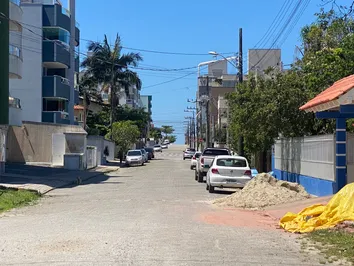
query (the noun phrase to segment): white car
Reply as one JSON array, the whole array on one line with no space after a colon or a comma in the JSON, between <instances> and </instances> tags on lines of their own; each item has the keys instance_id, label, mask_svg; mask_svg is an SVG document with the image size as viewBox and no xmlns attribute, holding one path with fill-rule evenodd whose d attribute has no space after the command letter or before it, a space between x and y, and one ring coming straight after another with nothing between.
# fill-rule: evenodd
<instances>
[{"instance_id":1,"label":"white car","mask_svg":"<svg viewBox=\"0 0 354 266\"><path fill-rule=\"evenodd\" d=\"M214 193L214 188L243 188L247 182L252 179L252 174L247 160L245 157L237 156L224 155L220 156L216 156L210 166L210 168L207 173L206 188L210 193Z\"/></svg>"},{"instance_id":2,"label":"white car","mask_svg":"<svg viewBox=\"0 0 354 266\"><path fill-rule=\"evenodd\" d=\"M197 161L202 153L199 151L195 153L191 159L191 163L190 168L192 170L196 168Z\"/></svg>"},{"instance_id":3,"label":"white car","mask_svg":"<svg viewBox=\"0 0 354 266\"><path fill-rule=\"evenodd\" d=\"M163 149L168 149L168 145L166 144L162 144L161 147Z\"/></svg>"},{"instance_id":4,"label":"white car","mask_svg":"<svg viewBox=\"0 0 354 266\"><path fill-rule=\"evenodd\" d=\"M157 144L158 145L154 145L154 147L153 147L155 152L162 152L162 148L161 145Z\"/></svg>"},{"instance_id":5,"label":"white car","mask_svg":"<svg viewBox=\"0 0 354 266\"><path fill-rule=\"evenodd\" d=\"M127 153L125 161L125 164L126 166L139 165L143 166L145 161L143 155L142 151L140 150L129 150Z\"/></svg>"}]
</instances>

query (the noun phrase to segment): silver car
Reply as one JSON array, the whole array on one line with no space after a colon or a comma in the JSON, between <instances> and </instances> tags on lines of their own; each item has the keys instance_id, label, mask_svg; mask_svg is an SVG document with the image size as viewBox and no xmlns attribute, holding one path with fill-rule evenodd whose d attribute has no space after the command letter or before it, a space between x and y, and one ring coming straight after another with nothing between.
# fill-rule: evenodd
<instances>
[{"instance_id":1,"label":"silver car","mask_svg":"<svg viewBox=\"0 0 354 266\"><path fill-rule=\"evenodd\" d=\"M139 165L143 166L145 161L143 154L141 150L129 150L127 153L125 163L126 166Z\"/></svg>"},{"instance_id":2,"label":"silver car","mask_svg":"<svg viewBox=\"0 0 354 266\"><path fill-rule=\"evenodd\" d=\"M149 160L147 151L145 149L141 149L142 155L143 153L144 162L148 162L148 160Z\"/></svg>"}]
</instances>

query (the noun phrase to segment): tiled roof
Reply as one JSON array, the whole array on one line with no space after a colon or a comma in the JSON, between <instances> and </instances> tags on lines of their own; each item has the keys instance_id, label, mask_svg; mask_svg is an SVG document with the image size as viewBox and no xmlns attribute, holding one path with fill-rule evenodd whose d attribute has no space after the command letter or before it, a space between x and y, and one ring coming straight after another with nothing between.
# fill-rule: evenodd
<instances>
[{"instance_id":1,"label":"tiled roof","mask_svg":"<svg viewBox=\"0 0 354 266\"><path fill-rule=\"evenodd\" d=\"M344 78L340 80L335 82L332 86L328 88L319 94L314 98L308 102L304 105L300 107L300 110L306 110L313 107L317 106L321 104L327 103L338 98L340 96L346 93L353 88L354 88L354 75L350 75L350 76Z\"/></svg>"},{"instance_id":2,"label":"tiled roof","mask_svg":"<svg viewBox=\"0 0 354 266\"><path fill-rule=\"evenodd\" d=\"M74 110L84 110L84 107L80 105L75 105L74 108Z\"/></svg>"}]
</instances>

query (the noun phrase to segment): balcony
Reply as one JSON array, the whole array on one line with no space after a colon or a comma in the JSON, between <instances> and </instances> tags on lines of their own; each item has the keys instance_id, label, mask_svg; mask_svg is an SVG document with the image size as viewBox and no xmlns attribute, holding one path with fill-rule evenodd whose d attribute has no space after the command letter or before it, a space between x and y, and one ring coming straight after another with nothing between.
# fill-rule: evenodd
<instances>
[{"instance_id":1,"label":"balcony","mask_svg":"<svg viewBox=\"0 0 354 266\"><path fill-rule=\"evenodd\" d=\"M22 124L22 111L20 101L20 99L11 97L9 97L9 125L16 126L21 126Z\"/></svg>"},{"instance_id":2,"label":"balcony","mask_svg":"<svg viewBox=\"0 0 354 266\"><path fill-rule=\"evenodd\" d=\"M54 4L56 5L43 5L43 26L46 27L60 27L70 32L71 29L70 12L58 4Z\"/></svg>"},{"instance_id":3,"label":"balcony","mask_svg":"<svg viewBox=\"0 0 354 266\"><path fill-rule=\"evenodd\" d=\"M58 111L52 111L54 112L47 111L43 111L42 114L42 122L46 123L65 124L70 124L70 121L67 113Z\"/></svg>"},{"instance_id":4,"label":"balcony","mask_svg":"<svg viewBox=\"0 0 354 266\"><path fill-rule=\"evenodd\" d=\"M44 67L49 68L69 68L70 66L70 54L69 49L64 46L66 45L59 41L55 41L43 40L43 46L42 50L43 58L43 63Z\"/></svg>"},{"instance_id":5,"label":"balcony","mask_svg":"<svg viewBox=\"0 0 354 266\"><path fill-rule=\"evenodd\" d=\"M9 6L9 10L10 24L9 22L10 31L17 31L22 32L22 27L20 23L22 22L22 18L23 12L20 6L20 0L10 0Z\"/></svg>"},{"instance_id":6,"label":"balcony","mask_svg":"<svg viewBox=\"0 0 354 266\"><path fill-rule=\"evenodd\" d=\"M11 53L11 49L10 48L9 61L9 78L12 79L21 79L22 77L22 63L23 65L22 59L21 57Z\"/></svg>"},{"instance_id":7,"label":"balcony","mask_svg":"<svg viewBox=\"0 0 354 266\"><path fill-rule=\"evenodd\" d=\"M63 98L69 100L70 100L70 89L69 80L66 79L59 76L44 76L42 79L43 83L42 88L42 97L47 98L45 97Z\"/></svg>"}]
</instances>

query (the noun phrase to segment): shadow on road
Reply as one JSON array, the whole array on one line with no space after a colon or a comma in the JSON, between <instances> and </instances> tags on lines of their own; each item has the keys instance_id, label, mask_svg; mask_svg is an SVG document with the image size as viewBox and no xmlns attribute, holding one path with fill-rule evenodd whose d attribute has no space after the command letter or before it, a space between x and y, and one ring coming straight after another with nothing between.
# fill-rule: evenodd
<instances>
[{"instance_id":1,"label":"shadow on road","mask_svg":"<svg viewBox=\"0 0 354 266\"><path fill-rule=\"evenodd\" d=\"M236 192L240 190L234 190L230 191L232 190L227 190L217 189L217 187L214 191L215 194L219 194L228 195L235 193Z\"/></svg>"},{"instance_id":2,"label":"shadow on road","mask_svg":"<svg viewBox=\"0 0 354 266\"><path fill-rule=\"evenodd\" d=\"M20 187L37 190L38 185L44 185L50 187L45 189L46 190L53 188L61 188L74 187L80 184L83 185L100 183L106 181L110 176L94 171L88 171L68 170L63 168L46 166L31 165L16 163L7 163L5 169L5 175L0 177L0 183L19 186Z\"/></svg>"}]
</instances>

